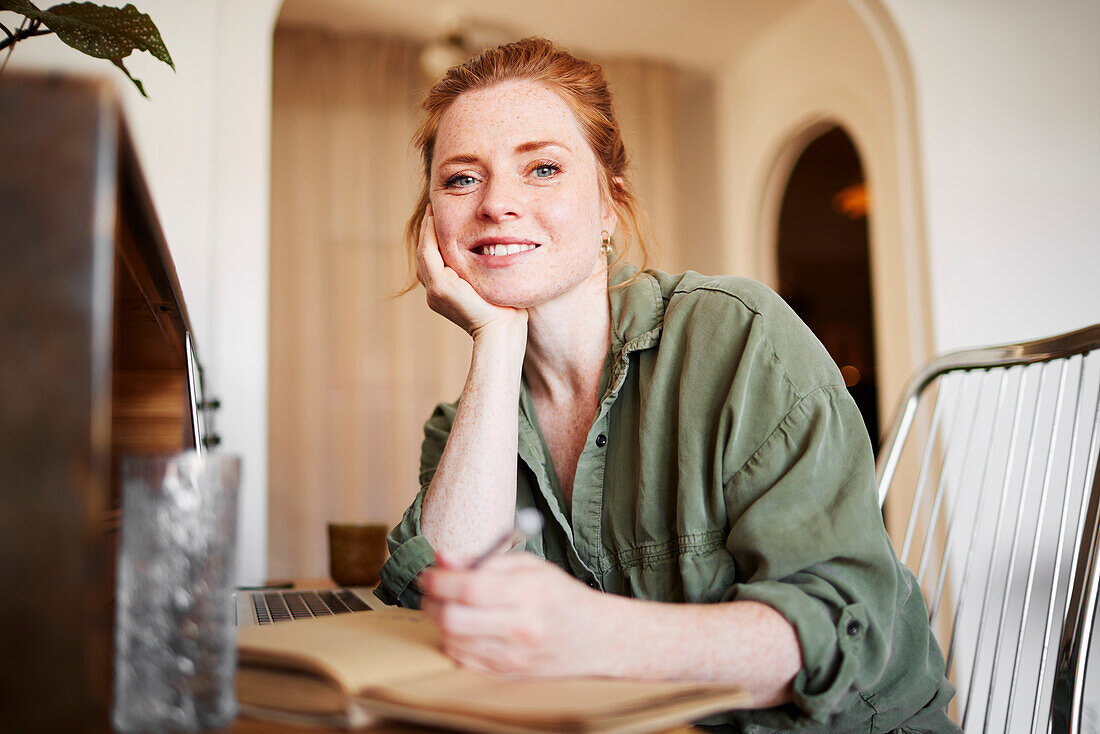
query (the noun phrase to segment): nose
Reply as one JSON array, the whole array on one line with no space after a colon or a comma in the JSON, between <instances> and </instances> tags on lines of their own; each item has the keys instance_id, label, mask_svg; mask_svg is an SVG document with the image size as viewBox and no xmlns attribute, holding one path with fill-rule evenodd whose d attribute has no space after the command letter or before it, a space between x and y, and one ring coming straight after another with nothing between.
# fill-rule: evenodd
<instances>
[{"instance_id":1,"label":"nose","mask_svg":"<svg viewBox=\"0 0 1100 734\"><path fill-rule=\"evenodd\" d=\"M506 177L492 177L482 189L482 197L478 209L478 217L491 222L497 222L521 216L522 206L521 195L518 182L509 181Z\"/></svg>"}]
</instances>

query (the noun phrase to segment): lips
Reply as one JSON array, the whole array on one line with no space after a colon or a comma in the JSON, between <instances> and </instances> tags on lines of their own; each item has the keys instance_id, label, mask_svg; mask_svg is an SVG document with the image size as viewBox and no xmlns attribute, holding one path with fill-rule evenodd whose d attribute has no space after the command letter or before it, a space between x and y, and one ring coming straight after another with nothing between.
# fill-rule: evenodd
<instances>
[{"instance_id":1,"label":"lips","mask_svg":"<svg viewBox=\"0 0 1100 734\"><path fill-rule=\"evenodd\" d=\"M491 244L489 245L483 245L475 248L475 252L482 255L497 256L510 255L529 250L535 249L536 245L530 244Z\"/></svg>"},{"instance_id":2,"label":"lips","mask_svg":"<svg viewBox=\"0 0 1100 734\"><path fill-rule=\"evenodd\" d=\"M520 253L536 249L538 244L530 241L524 240L497 238L485 238L476 242L471 249L475 254L490 257L501 257Z\"/></svg>"}]
</instances>

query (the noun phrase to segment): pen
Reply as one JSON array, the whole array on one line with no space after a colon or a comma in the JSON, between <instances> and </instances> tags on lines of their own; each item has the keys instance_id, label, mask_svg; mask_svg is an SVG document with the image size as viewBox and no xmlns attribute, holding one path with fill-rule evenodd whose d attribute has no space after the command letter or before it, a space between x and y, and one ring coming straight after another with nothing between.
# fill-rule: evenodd
<instances>
[{"instance_id":1,"label":"pen","mask_svg":"<svg viewBox=\"0 0 1100 734\"><path fill-rule=\"evenodd\" d=\"M527 507L516 510L514 528L503 534L500 539L487 550L469 563L468 568L477 568L491 557L519 540L524 540L535 535L541 531L544 521L540 512L534 508Z\"/></svg>"}]
</instances>

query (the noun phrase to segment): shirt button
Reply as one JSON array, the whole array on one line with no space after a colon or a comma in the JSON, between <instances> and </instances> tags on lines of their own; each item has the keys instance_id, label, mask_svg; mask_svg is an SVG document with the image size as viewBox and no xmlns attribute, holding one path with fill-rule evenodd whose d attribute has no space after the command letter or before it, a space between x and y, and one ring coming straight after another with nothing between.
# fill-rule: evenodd
<instances>
[{"instance_id":1,"label":"shirt button","mask_svg":"<svg viewBox=\"0 0 1100 734\"><path fill-rule=\"evenodd\" d=\"M607 445L607 439L606 435L601 433L595 438L595 442L596 446L601 448Z\"/></svg>"},{"instance_id":2,"label":"shirt button","mask_svg":"<svg viewBox=\"0 0 1100 734\"><path fill-rule=\"evenodd\" d=\"M849 636L855 636L859 634L861 630L861 625L856 621L850 621L847 626L846 631Z\"/></svg>"}]
</instances>

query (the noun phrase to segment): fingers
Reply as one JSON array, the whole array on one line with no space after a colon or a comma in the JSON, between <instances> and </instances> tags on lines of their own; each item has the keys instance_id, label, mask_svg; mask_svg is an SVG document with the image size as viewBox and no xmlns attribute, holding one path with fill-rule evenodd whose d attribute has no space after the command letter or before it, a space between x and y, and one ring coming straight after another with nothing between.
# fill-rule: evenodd
<instances>
[{"instance_id":1,"label":"fingers","mask_svg":"<svg viewBox=\"0 0 1100 734\"><path fill-rule=\"evenodd\" d=\"M419 240L416 253L418 279L425 288L426 299L430 308L470 332L473 323L477 321L471 314L489 306L475 292L471 286L445 263L436 234L433 208L428 203L420 225Z\"/></svg>"},{"instance_id":2,"label":"fingers","mask_svg":"<svg viewBox=\"0 0 1100 734\"><path fill-rule=\"evenodd\" d=\"M464 667L479 672L495 674L528 674L536 672L530 667L536 658L528 648L516 645L505 639L452 635L445 638L443 644L444 652Z\"/></svg>"},{"instance_id":3,"label":"fingers","mask_svg":"<svg viewBox=\"0 0 1100 734\"><path fill-rule=\"evenodd\" d=\"M437 552L435 558L436 567L451 570L464 570L468 568L469 562L467 558L442 552Z\"/></svg>"},{"instance_id":4,"label":"fingers","mask_svg":"<svg viewBox=\"0 0 1100 734\"><path fill-rule=\"evenodd\" d=\"M503 601L504 594L493 595L493 588L505 585L504 581L491 572L449 568L437 567L425 569L418 577L418 583L424 595L438 601L455 602L472 606L486 606Z\"/></svg>"},{"instance_id":5,"label":"fingers","mask_svg":"<svg viewBox=\"0 0 1100 734\"><path fill-rule=\"evenodd\" d=\"M526 629L519 635L520 629L531 625L521 624L514 608L501 606L471 606L456 602L447 602L426 597L422 601L421 607L425 614L441 628L448 636L455 635L480 638L511 639L530 636Z\"/></svg>"},{"instance_id":6,"label":"fingers","mask_svg":"<svg viewBox=\"0 0 1100 734\"><path fill-rule=\"evenodd\" d=\"M548 571L546 567L551 565L529 553L495 555L476 569L468 568L466 560L442 554L437 554L437 564L422 571L418 578L418 583L424 594L442 601L458 602L470 606L485 606L516 605L526 596L528 587L535 583L530 574Z\"/></svg>"},{"instance_id":7,"label":"fingers","mask_svg":"<svg viewBox=\"0 0 1100 734\"><path fill-rule=\"evenodd\" d=\"M416 252L417 262L417 276L421 283L428 289L438 279L445 266L436 237L433 212L430 202L426 207L420 225L418 245Z\"/></svg>"}]
</instances>

